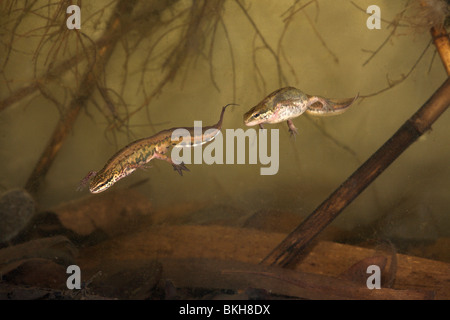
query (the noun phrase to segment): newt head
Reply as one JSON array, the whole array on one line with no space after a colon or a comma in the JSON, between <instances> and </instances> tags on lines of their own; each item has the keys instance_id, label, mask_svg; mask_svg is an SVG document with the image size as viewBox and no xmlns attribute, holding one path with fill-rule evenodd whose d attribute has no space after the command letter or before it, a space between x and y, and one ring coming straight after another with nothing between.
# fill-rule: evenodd
<instances>
[{"instance_id":1,"label":"newt head","mask_svg":"<svg viewBox=\"0 0 450 320\"><path fill-rule=\"evenodd\" d=\"M104 167L99 173L97 173L91 181L89 187L91 193L99 193L104 191L109 188L115 183L132 172L137 169L135 167L131 167L121 171L119 170L107 170L106 171Z\"/></svg>"},{"instance_id":2,"label":"newt head","mask_svg":"<svg viewBox=\"0 0 450 320\"><path fill-rule=\"evenodd\" d=\"M249 111L245 113L243 118L244 120L244 124L247 126L253 126L271 122L271 118L274 116L273 108L269 106L267 102L270 102L265 99L259 104L250 109Z\"/></svg>"},{"instance_id":3,"label":"newt head","mask_svg":"<svg viewBox=\"0 0 450 320\"><path fill-rule=\"evenodd\" d=\"M112 175L107 176L104 171L103 171L94 176L89 185L89 189L91 193L99 193L104 191L110 187L115 181L114 176Z\"/></svg>"},{"instance_id":4,"label":"newt head","mask_svg":"<svg viewBox=\"0 0 450 320\"><path fill-rule=\"evenodd\" d=\"M244 124L248 126L261 125L265 123L278 123L288 119L289 115L286 111L289 107L296 104L305 105L308 98L303 92L293 87L284 87L273 92L246 113L244 115Z\"/></svg>"},{"instance_id":5,"label":"newt head","mask_svg":"<svg viewBox=\"0 0 450 320\"><path fill-rule=\"evenodd\" d=\"M133 172L138 168L145 168L145 165L128 165L125 169L123 164L119 162L113 164L109 163L101 170L94 176L89 185L89 189L91 193L99 193L105 191L118 181L123 178L127 176Z\"/></svg>"}]
</instances>

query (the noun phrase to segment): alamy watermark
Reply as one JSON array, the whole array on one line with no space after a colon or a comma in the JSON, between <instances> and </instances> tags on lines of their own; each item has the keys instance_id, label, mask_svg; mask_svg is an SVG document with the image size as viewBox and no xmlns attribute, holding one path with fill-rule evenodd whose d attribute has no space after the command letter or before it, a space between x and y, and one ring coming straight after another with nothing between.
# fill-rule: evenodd
<instances>
[{"instance_id":1,"label":"alamy watermark","mask_svg":"<svg viewBox=\"0 0 450 320\"><path fill-rule=\"evenodd\" d=\"M370 16L366 21L366 25L369 30L377 29L381 29L381 10L379 6L375 5L371 5L367 8L366 12L371 15Z\"/></svg>"},{"instance_id":2,"label":"alamy watermark","mask_svg":"<svg viewBox=\"0 0 450 320\"><path fill-rule=\"evenodd\" d=\"M245 164L247 155L249 164L260 164L266 166L260 168L260 175L274 175L278 172L279 166L279 129L270 129L270 155L268 148L269 144L268 137L269 130L265 129L259 129L258 135L256 130L252 128L246 130L240 129L226 129L224 145L224 138L221 132L215 128L209 129L202 134L202 121L194 121L194 137L198 137L198 141L191 142L191 134L189 130L182 128L174 130L171 137L172 141L176 142L182 140L176 147L172 149L171 158L174 163L195 164ZM216 134L212 141L206 141L201 139L215 133ZM207 143L210 143L203 149L197 146ZM192 160L192 152L193 154L193 163Z\"/></svg>"},{"instance_id":3,"label":"alamy watermark","mask_svg":"<svg viewBox=\"0 0 450 320\"><path fill-rule=\"evenodd\" d=\"M66 12L69 15L66 21L67 29L81 29L81 11L79 5L71 5L67 7ZM367 19L366 24L367 28L372 30L375 29L381 29L381 10L379 6L375 5L370 5L366 11L371 16Z\"/></svg>"}]
</instances>

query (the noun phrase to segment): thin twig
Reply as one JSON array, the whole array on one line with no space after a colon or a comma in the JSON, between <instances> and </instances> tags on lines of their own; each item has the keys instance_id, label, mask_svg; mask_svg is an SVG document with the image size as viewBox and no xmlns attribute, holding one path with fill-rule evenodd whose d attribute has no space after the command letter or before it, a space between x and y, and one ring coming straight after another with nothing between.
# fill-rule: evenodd
<instances>
[{"instance_id":1,"label":"thin twig","mask_svg":"<svg viewBox=\"0 0 450 320\"><path fill-rule=\"evenodd\" d=\"M304 11L303 13L306 17L311 27L316 35L316 36L320 41L322 45L326 50L333 58L334 61L337 65L339 62L339 60L336 54L333 52L331 50L328 46L325 41L322 37L319 32L314 25L313 21L311 19L307 13L307 12Z\"/></svg>"},{"instance_id":2,"label":"thin twig","mask_svg":"<svg viewBox=\"0 0 450 320\"><path fill-rule=\"evenodd\" d=\"M239 0L235 0L235 1L241 9L248 20L263 43L265 48L269 51L274 58L275 62L276 62L278 74L279 82L279 86L282 87L283 83L287 83L287 81L283 73L281 65L279 58L276 53L272 48L267 42L265 38L262 34L254 21L247 11L244 7Z\"/></svg>"},{"instance_id":3,"label":"thin twig","mask_svg":"<svg viewBox=\"0 0 450 320\"><path fill-rule=\"evenodd\" d=\"M104 33L102 37L95 41L95 45L88 47L82 52L76 54L55 66L49 67L45 73L40 76L35 78L30 84L13 92L7 97L0 101L0 112L23 99L36 92L39 87L39 83L45 83L54 79L63 74L84 60L88 57L87 52L91 52L97 48L109 45L112 42L116 41L117 34L108 33ZM122 26L121 31L121 35L125 35L132 30L142 21L148 20L148 13L145 12L133 19L133 23ZM81 35L86 36L85 34L81 33Z\"/></svg>"},{"instance_id":4,"label":"thin twig","mask_svg":"<svg viewBox=\"0 0 450 320\"><path fill-rule=\"evenodd\" d=\"M388 86L375 92L368 94L364 94L360 95L360 99L361 97L362 99L374 96L391 89L398 85L407 79L415 69L429 48L431 44L431 40L426 46L416 61L405 76L403 73L399 79L393 81L389 79L388 80Z\"/></svg>"},{"instance_id":5,"label":"thin twig","mask_svg":"<svg viewBox=\"0 0 450 320\"><path fill-rule=\"evenodd\" d=\"M28 178L25 189L32 194L36 194L44 178L64 142L74 123L81 109L87 102L96 87L97 80L104 71L104 67L109 59L114 49L119 37L114 37L116 40L98 49L98 57L94 69L89 68L85 74L76 93L67 110L58 123L53 133L47 146L44 150L34 169ZM132 1L123 0L119 1L111 18L107 26L105 33L114 34L120 33L121 22L126 16L130 14L133 7L137 0Z\"/></svg>"}]
</instances>

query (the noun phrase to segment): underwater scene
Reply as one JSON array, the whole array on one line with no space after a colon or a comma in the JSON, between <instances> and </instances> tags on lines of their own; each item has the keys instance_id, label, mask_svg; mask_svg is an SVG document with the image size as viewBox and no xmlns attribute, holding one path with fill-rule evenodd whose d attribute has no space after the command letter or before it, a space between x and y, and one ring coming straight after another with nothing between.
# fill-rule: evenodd
<instances>
[{"instance_id":1,"label":"underwater scene","mask_svg":"<svg viewBox=\"0 0 450 320\"><path fill-rule=\"evenodd\" d=\"M450 299L450 113L446 111L450 103L450 0L144 0L24 1L0 0L0 300L62 299L67 300L269 300L364 299L399 300ZM269 312L269 307L247 304L246 313ZM206 310L184 308L175 312L196 315Z\"/></svg>"}]
</instances>

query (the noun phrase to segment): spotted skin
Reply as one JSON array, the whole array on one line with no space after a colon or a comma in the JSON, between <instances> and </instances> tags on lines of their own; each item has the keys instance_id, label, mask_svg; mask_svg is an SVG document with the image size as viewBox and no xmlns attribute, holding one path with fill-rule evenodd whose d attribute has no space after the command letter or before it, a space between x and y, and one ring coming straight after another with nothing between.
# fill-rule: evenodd
<instances>
[{"instance_id":1,"label":"spotted skin","mask_svg":"<svg viewBox=\"0 0 450 320\"><path fill-rule=\"evenodd\" d=\"M134 172L136 169L149 167L148 163L153 159L165 160L173 165L175 171L182 175L184 171L190 171L183 163L179 164L175 164L167 154L175 147L183 145L190 146L194 146L206 143L214 139L221 129L224 113L227 107L234 104L228 104L222 108L219 120L215 125L202 128L201 136L195 135L194 127L186 128L173 128L161 131L151 137L140 139L129 144L120 150L110 158L103 168L99 172L93 171L89 172L86 176L80 183L80 189L89 183L89 189L91 193L99 193L106 190L118 181ZM182 136L178 141L172 141L172 133L178 129L184 129L188 131L190 135L190 141L186 141Z\"/></svg>"}]
</instances>

